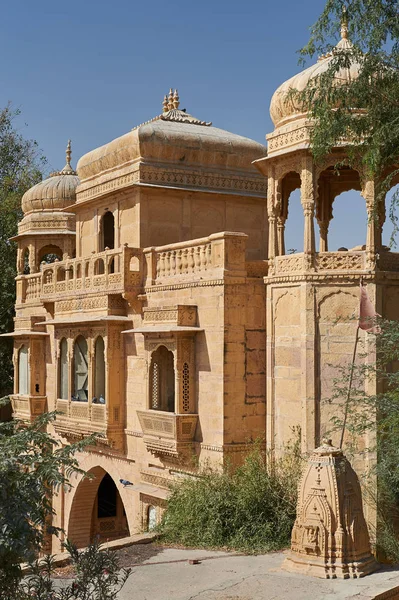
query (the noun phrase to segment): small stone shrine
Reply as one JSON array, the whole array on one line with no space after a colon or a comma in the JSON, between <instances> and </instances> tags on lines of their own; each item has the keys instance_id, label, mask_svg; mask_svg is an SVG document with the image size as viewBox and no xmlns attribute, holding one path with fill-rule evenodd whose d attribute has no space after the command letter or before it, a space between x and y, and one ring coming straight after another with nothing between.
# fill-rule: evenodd
<instances>
[{"instance_id":1,"label":"small stone shrine","mask_svg":"<svg viewBox=\"0 0 399 600\"><path fill-rule=\"evenodd\" d=\"M355 578L364 576L376 570L378 566L371 552L368 531L363 512L362 497L358 477L341 450L333 446L329 439L313 452L300 483L297 510L297 516L292 533L291 550L284 564L286 570L324 578Z\"/></svg>"}]
</instances>

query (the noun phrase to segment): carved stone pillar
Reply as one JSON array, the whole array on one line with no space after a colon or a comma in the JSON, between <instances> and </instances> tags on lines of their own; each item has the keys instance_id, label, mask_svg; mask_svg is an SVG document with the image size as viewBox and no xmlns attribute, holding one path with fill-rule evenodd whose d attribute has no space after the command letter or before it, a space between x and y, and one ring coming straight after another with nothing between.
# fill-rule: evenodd
<instances>
[{"instance_id":1,"label":"carved stone pillar","mask_svg":"<svg viewBox=\"0 0 399 600\"><path fill-rule=\"evenodd\" d=\"M327 252L328 250L328 235L329 221L327 220L325 221L318 221L318 222L320 233L319 251L322 252Z\"/></svg>"},{"instance_id":2,"label":"carved stone pillar","mask_svg":"<svg viewBox=\"0 0 399 600\"><path fill-rule=\"evenodd\" d=\"M282 216L278 216L280 217L277 217L277 247L278 255L280 256L285 255L285 223L286 219Z\"/></svg>"},{"instance_id":3,"label":"carved stone pillar","mask_svg":"<svg viewBox=\"0 0 399 600\"><path fill-rule=\"evenodd\" d=\"M376 198L374 181L370 180L367 180L362 189L362 195L366 201L366 205L368 221L367 227L366 248L367 265L370 269L375 267L375 257L376 251L379 246L378 242L381 237L381 228L379 222L379 216L376 207Z\"/></svg>"},{"instance_id":4,"label":"carved stone pillar","mask_svg":"<svg viewBox=\"0 0 399 600\"><path fill-rule=\"evenodd\" d=\"M306 156L303 163L301 179L301 202L304 213L304 268L311 271L314 267L315 242L314 225L314 212L315 208L314 191L314 181L313 164L311 156Z\"/></svg>"},{"instance_id":5,"label":"carved stone pillar","mask_svg":"<svg viewBox=\"0 0 399 600\"><path fill-rule=\"evenodd\" d=\"M269 233L269 244L268 259L273 260L277 254L277 241L276 222L275 199L275 181L273 177L269 177L268 182L268 211Z\"/></svg>"},{"instance_id":6,"label":"carved stone pillar","mask_svg":"<svg viewBox=\"0 0 399 600\"><path fill-rule=\"evenodd\" d=\"M22 275L24 270L24 258L23 249L19 247L18 246L17 255L17 273L18 275Z\"/></svg>"},{"instance_id":7,"label":"carved stone pillar","mask_svg":"<svg viewBox=\"0 0 399 600\"><path fill-rule=\"evenodd\" d=\"M37 272L36 259L36 252L35 245L33 244L29 244L29 266L30 272L31 274Z\"/></svg>"}]
</instances>

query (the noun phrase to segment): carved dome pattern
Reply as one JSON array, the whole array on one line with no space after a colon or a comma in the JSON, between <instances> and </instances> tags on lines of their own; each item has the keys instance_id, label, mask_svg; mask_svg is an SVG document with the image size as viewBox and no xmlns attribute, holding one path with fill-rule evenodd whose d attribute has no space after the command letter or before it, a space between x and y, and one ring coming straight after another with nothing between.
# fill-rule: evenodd
<instances>
[{"instance_id":1,"label":"carved dome pattern","mask_svg":"<svg viewBox=\"0 0 399 600\"><path fill-rule=\"evenodd\" d=\"M62 170L51 174L50 177L40 182L28 190L22 197L22 209L25 214L34 211L59 211L76 202L76 189L80 182L79 178L71 166L71 145L69 140L66 152L66 164Z\"/></svg>"},{"instance_id":2,"label":"carved dome pattern","mask_svg":"<svg viewBox=\"0 0 399 600\"><path fill-rule=\"evenodd\" d=\"M352 50L353 46L347 36L347 27L344 25L341 30L341 39L332 52L319 58L317 63L309 67L303 71L289 79L279 86L273 95L270 106L270 115L275 127L285 124L286 122L295 120L304 116L304 112L298 100L294 98L288 98L289 90L303 91L310 80L314 79L327 71L334 57L339 52ZM349 68L341 69L335 76L336 80L344 84L358 77L361 65L357 62L353 62Z\"/></svg>"}]
</instances>

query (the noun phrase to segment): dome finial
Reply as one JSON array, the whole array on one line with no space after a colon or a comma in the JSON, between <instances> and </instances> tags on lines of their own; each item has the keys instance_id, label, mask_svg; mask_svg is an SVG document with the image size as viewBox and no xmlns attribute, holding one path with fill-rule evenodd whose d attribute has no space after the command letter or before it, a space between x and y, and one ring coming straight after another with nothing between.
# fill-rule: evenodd
<instances>
[{"instance_id":1,"label":"dome finial","mask_svg":"<svg viewBox=\"0 0 399 600\"><path fill-rule=\"evenodd\" d=\"M168 96L166 95L164 96L163 105L163 113L168 112L169 108L168 110Z\"/></svg>"},{"instance_id":2,"label":"dome finial","mask_svg":"<svg viewBox=\"0 0 399 600\"><path fill-rule=\"evenodd\" d=\"M342 9L341 28L341 38L345 40L349 39L348 38L348 19L347 10L345 6L344 5Z\"/></svg>"},{"instance_id":3,"label":"dome finial","mask_svg":"<svg viewBox=\"0 0 399 600\"><path fill-rule=\"evenodd\" d=\"M172 88L170 88L168 100L168 110L172 110L174 106L173 107L174 93Z\"/></svg>"},{"instance_id":4,"label":"dome finial","mask_svg":"<svg viewBox=\"0 0 399 600\"><path fill-rule=\"evenodd\" d=\"M67 144L66 153L66 165L70 167L71 167L71 153L72 155L71 146L71 140L69 139Z\"/></svg>"},{"instance_id":5,"label":"dome finial","mask_svg":"<svg viewBox=\"0 0 399 600\"><path fill-rule=\"evenodd\" d=\"M180 104L180 101L178 91L179 90L175 89L174 94L173 101L173 105L175 109L178 109Z\"/></svg>"},{"instance_id":6,"label":"dome finial","mask_svg":"<svg viewBox=\"0 0 399 600\"><path fill-rule=\"evenodd\" d=\"M67 146L66 149L66 163L64 167L60 173L59 174L65 175L66 174L76 175L76 173L73 169L71 165L71 156L72 152L71 147L71 140L68 140ZM58 174L59 173L54 173L54 174Z\"/></svg>"}]
</instances>

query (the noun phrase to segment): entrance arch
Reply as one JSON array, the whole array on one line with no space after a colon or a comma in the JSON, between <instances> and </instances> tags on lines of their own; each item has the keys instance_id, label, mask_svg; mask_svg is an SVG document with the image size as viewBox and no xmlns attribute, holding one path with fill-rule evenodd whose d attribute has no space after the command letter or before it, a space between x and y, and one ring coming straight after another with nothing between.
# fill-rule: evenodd
<instances>
[{"instance_id":1,"label":"entrance arch","mask_svg":"<svg viewBox=\"0 0 399 600\"><path fill-rule=\"evenodd\" d=\"M86 547L97 535L101 542L128 536L129 530L122 500L115 481L102 467L98 466L87 471L92 478L84 478L78 485L75 492L70 512L67 531L68 539L79 548ZM107 495L112 499L111 503L104 502Z\"/></svg>"}]
</instances>

